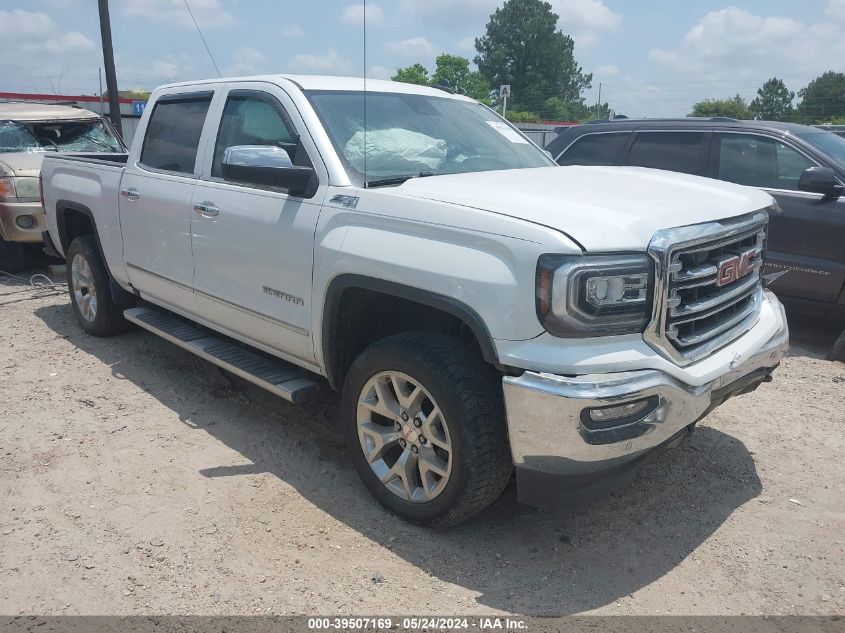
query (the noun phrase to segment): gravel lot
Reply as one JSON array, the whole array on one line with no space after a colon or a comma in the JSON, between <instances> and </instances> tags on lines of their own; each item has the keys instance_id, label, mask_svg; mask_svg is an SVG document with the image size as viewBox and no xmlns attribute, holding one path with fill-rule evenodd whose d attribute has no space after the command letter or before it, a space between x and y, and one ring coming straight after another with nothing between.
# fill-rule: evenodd
<instances>
[{"instance_id":1,"label":"gravel lot","mask_svg":"<svg viewBox=\"0 0 845 633\"><path fill-rule=\"evenodd\" d=\"M190 613L217 614L286 613L355 614L633 614L842 614L845 610L845 364L822 360L835 332L809 323L793 324L794 348L771 382L749 396L734 399L705 419L690 442L646 466L630 487L594 504L554 512L517 505L512 490L488 512L455 530L436 532L410 526L381 510L358 481L335 430L337 399L329 390L319 404L302 409L289 405L140 330L106 340L88 337L77 326L65 293L37 298L0 279L0 613L79 614Z\"/></svg>"}]
</instances>

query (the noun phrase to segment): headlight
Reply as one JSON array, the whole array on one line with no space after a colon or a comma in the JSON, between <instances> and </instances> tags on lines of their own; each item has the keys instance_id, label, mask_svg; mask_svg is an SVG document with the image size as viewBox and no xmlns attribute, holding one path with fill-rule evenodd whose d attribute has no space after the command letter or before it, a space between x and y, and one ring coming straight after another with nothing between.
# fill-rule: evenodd
<instances>
[{"instance_id":1,"label":"headlight","mask_svg":"<svg viewBox=\"0 0 845 633\"><path fill-rule=\"evenodd\" d=\"M545 328L555 336L576 338L642 332L650 317L653 282L653 265L647 255L576 256L544 255L539 259L537 275L537 313Z\"/></svg>"},{"instance_id":2,"label":"headlight","mask_svg":"<svg viewBox=\"0 0 845 633\"><path fill-rule=\"evenodd\" d=\"M15 177L15 187L18 199L31 199L35 200L39 199L39 177Z\"/></svg>"}]
</instances>

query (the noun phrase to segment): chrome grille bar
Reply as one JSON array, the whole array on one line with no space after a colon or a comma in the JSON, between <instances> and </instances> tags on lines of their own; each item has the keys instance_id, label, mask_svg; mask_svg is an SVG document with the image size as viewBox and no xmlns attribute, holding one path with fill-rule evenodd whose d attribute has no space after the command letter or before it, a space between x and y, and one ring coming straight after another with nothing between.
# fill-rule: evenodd
<instances>
[{"instance_id":1,"label":"chrome grille bar","mask_svg":"<svg viewBox=\"0 0 845 633\"><path fill-rule=\"evenodd\" d=\"M762 285L760 280L768 217L764 210L738 218L660 231L655 235L649 247L649 253L655 261L655 292L652 319L644 333L644 339L659 352L681 365L688 364L733 341L756 323L762 301Z\"/></svg>"},{"instance_id":2,"label":"chrome grille bar","mask_svg":"<svg viewBox=\"0 0 845 633\"><path fill-rule=\"evenodd\" d=\"M723 309L750 295L759 284L759 270L762 263L757 261L748 277L720 292L699 300L677 305L669 308L669 315L674 321L674 317L683 317L709 311L714 308ZM699 315L694 318L705 318L706 315Z\"/></svg>"}]
</instances>

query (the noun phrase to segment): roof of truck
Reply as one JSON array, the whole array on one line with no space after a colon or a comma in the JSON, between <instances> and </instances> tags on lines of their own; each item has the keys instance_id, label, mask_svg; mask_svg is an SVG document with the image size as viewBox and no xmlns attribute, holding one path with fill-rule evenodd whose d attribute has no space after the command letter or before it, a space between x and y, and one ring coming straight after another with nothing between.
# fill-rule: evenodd
<instances>
[{"instance_id":1,"label":"roof of truck","mask_svg":"<svg viewBox=\"0 0 845 633\"><path fill-rule=\"evenodd\" d=\"M56 105L20 102L0 102L0 120L27 121L44 121L65 120L98 119L99 115L91 111L74 107Z\"/></svg>"},{"instance_id":2,"label":"roof of truck","mask_svg":"<svg viewBox=\"0 0 845 633\"><path fill-rule=\"evenodd\" d=\"M233 82L251 81L277 83L281 79L291 81L303 90L328 91L354 91L383 92L428 95L432 96L449 97L462 100L475 101L468 97L456 94L451 94L441 89L432 87L391 81L358 77L349 77L318 75L275 74L271 75L247 76L184 82L162 86L164 88Z\"/></svg>"}]
</instances>

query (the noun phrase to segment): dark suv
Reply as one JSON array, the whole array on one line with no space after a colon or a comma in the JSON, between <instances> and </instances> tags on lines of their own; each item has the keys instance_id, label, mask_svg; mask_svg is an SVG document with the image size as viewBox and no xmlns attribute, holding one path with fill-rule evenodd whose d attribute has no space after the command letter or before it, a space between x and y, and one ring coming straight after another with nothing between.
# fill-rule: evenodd
<instances>
[{"instance_id":1,"label":"dark suv","mask_svg":"<svg viewBox=\"0 0 845 633\"><path fill-rule=\"evenodd\" d=\"M668 120L620 120L595 122L564 129L546 148L560 165L623 165L648 167L698 175L764 189L776 199L783 211L771 215L766 272L789 271L770 286L783 300L812 309L813 313L845 320L845 140L831 132L796 124L726 119L685 118Z\"/></svg>"}]
</instances>

